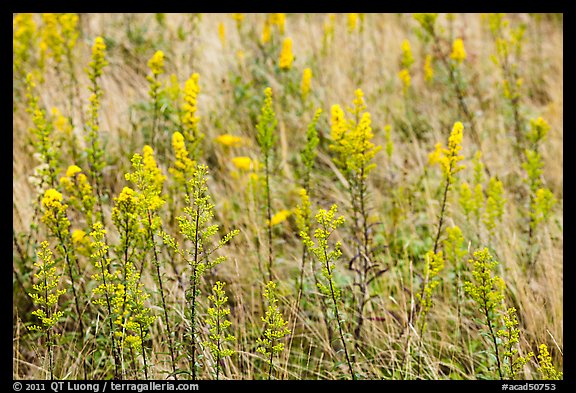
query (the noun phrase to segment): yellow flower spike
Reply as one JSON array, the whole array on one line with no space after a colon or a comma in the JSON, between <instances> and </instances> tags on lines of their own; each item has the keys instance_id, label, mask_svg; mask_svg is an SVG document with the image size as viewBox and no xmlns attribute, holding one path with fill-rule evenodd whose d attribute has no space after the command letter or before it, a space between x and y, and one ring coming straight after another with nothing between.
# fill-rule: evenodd
<instances>
[{"instance_id":1,"label":"yellow flower spike","mask_svg":"<svg viewBox=\"0 0 576 393\"><path fill-rule=\"evenodd\" d=\"M283 35L285 31L285 14L283 13L276 13L271 15L270 22L278 27L280 34Z\"/></svg>"},{"instance_id":2,"label":"yellow flower spike","mask_svg":"<svg viewBox=\"0 0 576 393\"><path fill-rule=\"evenodd\" d=\"M401 66L406 69L409 69L415 61L413 56L412 54L410 42L406 39L402 42L401 48L402 52Z\"/></svg>"},{"instance_id":3,"label":"yellow flower spike","mask_svg":"<svg viewBox=\"0 0 576 393\"><path fill-rule=\"evenodd\" d=\"M58 15L53 13L43 13L42 18L44 25L42 32L41 40L43 51L42 56L49 54L58 65L62 62L62 58L65 53L64 44L65 46L64 39L60 33Z\"/></svg>"},{"instance_id":4,"label":"yellow flower spike","mask_svg":"<svg viewBox=\"0 0 576 393\"><path fill-rule=\"evenodd\" d=\"M241 157L236 157L232 158L232 162L235 167L239 169L244 171L248 171L254 169L255 165L250 157L243 156L239 156Z\"/></svg>"},{"instance_id":5,"label":"yellow flower spike","mask_svg":"<svg viewBox=\"0 0 576 393\"><path fill-rule=\"evenodd\" d=\"M154 54L149 60L147 64L150 69L150 70L154 76L158 76L164 72L164 55L163 51L159 50L154 53Z\"/></svg>"},{"instance_id":6,"label":"yellow flower spike","mask_svg":"<svg viewBox=\"0 0 576 393\"><path fill-rule=\"evenodd\" d=\"M177 183L186 188L187 181L192 178L194 171L194 166L195 162L189 158L189 154L186 147L183 135L177 131L172 135L172 144L175 158L174 167L169 168L169 172L173 175Z\"/></svg>"},{"instance_id":7,"label":"yellow flower spike","mask_svg":"<svg viewBox=\"0 0 576 393\"><path fill-rule=\"evenodd\" d=\"M232 16L233 19L238 22L242 22L244 20L245 16L243 13L233 13Z\"/></svg>"},{"instance_id":8,"label":"yellow flower spike","mask_svg":"<svg viewBox=\"0 0 576 393\"><path fill-rule=\"evenodd\" d=\"M72 242L75 244L80 244L84 243L85 240L87 235L85 231L77 229L72 232L71 235Z\"/></svg>"},{"instance_id":9,"label":"yellow flower spike","mask_svg":"<svg viewBox=\"0 0 576 393\"><path fill-rule=\"evenodd\" d=\"M243 143L243 138L229 134L224 134L214 138L214 141L226 147L237 147L242 145Z\"/></svg>"},{"instance_id":10,"label":"yellow flower spike","mask_svg":"<svg viewBox=\"0 0 576 393\"><path fill-rule=\"evenodd\" d=\"M303 72L303 74L301 84L301 95L303 100L307 100L306 99L311 89L312 70L310 68L306 68Z\"/></svg>"},{"instance_id":11,"label":"yellow flower spike","mask_svg":"<svg viewBox=\"0 0 576 393\"><path fill-rule=\"evenodd\" d=\"M78 173L82 172L81 168L75 165L70 165L72 166L69 166L66 172L66 177L72 177Z\"/></svg>"},{"instance_id":12,"label":"yellow flower spike","mask_svg":"<svg viewBox=\"0 0 576 393\"><path fill-rule=\"evenodd\" d=\"M443 148L441 143L437 143L436 145L435 143L435 150L429 154L428 159L430 165L434 165L438 163L440 163L442 156L442 152Z\"/></svg>"},{"instance_id":13,"label":"yellow flower spike","mask_svg":"<svg viewBox=\"0 0 576 393\"><path fill-rule=\"evenodd\" d=\"M335 141L339 141L343 139L347 131L348 126L345 114L341 107L336 104L331 106L331 139Z\"/></svg>"},{"instance_id":14,"label":"yellow flower spike","mask_svg":"<svg viewBox=\"0 0 576 393\"><path fill-rule=\"evenodd\" d=\"M218 25L218 32L219 38L223 47L224 46L226 45L226 35L225 26L223 22L220 22Z\"/></svg>"},{"instance_id":15,"label":"yellow flower spike","mask_svg":"<svg viewBox=\"0 0 576 393\"><path fill-rule=\"evenodd\" d=\"M49 189L44 193L44 197L43 197L41 202L44 207L48 209L62 202L63 198L62 194L54 189Z\"/></svg>"},{"instance_id":16,"label":"yellow flower spike","mask_svg":"<svg viewBox=\"0 0 576 393\"><path fill-rule=\"evenodd\" d=\"M192 144L198 144L204 137L204 135L199 133L198 128L200 117L196 116L197 109L197 100L200 92L199 79L199 73L193 73L189 79L185 82L184 91L184 103L182 108L183 114L182 118L183 130L183 135L187 143Z\"/></svg>"},{"instance_id":17,"label":"yellow flower spike","mask_svg":"<svg viewBox=\"0 0 576 393\"><path fill-rule=\"evenodd\" d=\"M270 221L268 225L273 226L277 225L287 220L287 218L293 213L289 210L282 210L272 216Z\"/></svg>"},{"instance_id":18,"label":"yellow flower spike","mask_svg":"<svg viewBox=\"0 0 576 393\"><path fill-rule=\"evenodd\" d=\"M292 52L292 38L286 38L283 42L282 50L280 55L279 62L279 66L281 70L289 70L292 66L294 60L294 56Z\"/></svg>"},{"instance_id":19,"label":"yellow flower spike","mask_svg":"<svg viewBox=\"0 0 576 393\"><path fill-rule=\"evenodd\" d=\"M271 37L271 25L269 19L264 20L264 24L261 37L261 43L264 44L268 43L270 41Z\"/></svg>"},{"instance_id":20,"label":"yellow flower spike","mask_svg":"<svg viewBox=\"0 0 576 393\"><path fill-rule=\"evenodd\" d=\"M358 20L358 14L356 13L348 13L347 19L348 27L348 32L351 33L356 29Z\"/></svg>"},{"instance_id":21,"label":"yellow flower spike","mask_svg":"<svg viewBox=\"0 0 576 393\"><path fill-rule=\"evenodd\" d=\"M450 53L450 58L454 60L459 63L462 63L466 58L466 52L464 46L463 40L459 38L460 39L456 39L453 43L453 47L451 55Z\"/></svg>"},{"instance_id":22,"label":"yellow flower spike","mask_svg":"<svg viewBox=\"0 0 576 393\"><path fill-rule=\"evenodd\" d=\"M406 93L408 89L411 85L411 77L409 71L406 69L402 69L398 74L398 76L402 83L403 87L403 92Z\"/></svg>"},{"instance_id":23,"label":"yellow flower spike","mask_svg":"<svg viewBox=\"0 0 576 393\"><path fill-rule=\"evenodd\" d=\"M160 192L162 190L164 182L166 178L162 173L156 162L153 149L148 144L143 147L143 157L142 161L144 170L150 173L154 182L154 184Z\"/></svg>"}]
</instances>

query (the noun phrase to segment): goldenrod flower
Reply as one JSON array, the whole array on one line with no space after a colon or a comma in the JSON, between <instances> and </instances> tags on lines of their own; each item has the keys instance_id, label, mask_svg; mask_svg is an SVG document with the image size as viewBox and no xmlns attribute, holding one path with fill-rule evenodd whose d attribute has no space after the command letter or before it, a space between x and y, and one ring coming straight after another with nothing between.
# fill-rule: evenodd
<instances>
[{"instance_id":1,"label":"goldenrod flower","mask_svg":"<svg viewBox=\"0 0 576 393\"><path fill-rule=\"evenodd\" d=\"M406 69L402 69L398 74L398 76L402 83L404 92L405 94L411 84L411 77L409 71Z\"/></svg>"},{"instance_id":2,"label":"goldenrod flower","mask_svg":"<svg viewBox=\"0 0 576 393\"><path fill-rule=\"evenodd\" d=\"M68 137L70 136L73 130L71 125L69 119L60 112L58 108L54 107L53 106L52 111L53 123L55 128L63 133Z\"/></svg>"},{"instance_id":3,"label":"goldenrod flower","mask_svg":"<svg viewBox=\"0 0 576 393\"><path fill-rule=\"evenodd\" d=\"M438 163L441 167L444 174L451 184L453 175L465 167L457 163L465 158L459 153L462 148L461 144L463 136L463 126L461 122L456 122L454 126L448 141L448 148L444 149L440 143L436 144L434 152L429 154L429 163L432 165Z\"/></svg>"},{"instance_id":4,"label":"goldenrod flower","mask_svg":"<svg viewBox=\"0 0 576 393\"><path fill-rule=\"evenodd\" d=\"M358 18L358 14L356 13L348 13L348 32L351 33L356 29Z\"/></svg>"},{"instance_id":5,"label":"goldenrod flower","mask_svg":"<svg viewBox=\"0 0 576 393\"><path fill-rule=\"evenodd\" d=\"M302 80L301 85L301 94L304 101L308 95L310 91L311 86L312 72L310 68L306 68L303 72Z\"/></svg>"},{"instance_id":6,"label":"goldenrod flower","mask_svg":"<svg viewBox=\"0 0 576 393\"><path fill-rule=\"evenodd\" d=\"M466 59L466 52L464 48L463 40L459 38L460 39L456 39L453 43L453 47L451 55L450 53L450 58L460 63L464 60Z\"/></svg>"},{"instance_id":7,"label":"goldenrod flower","mask_svg":"<svg viewBox=\"0 0 576 393\"><path fill-rule=\"evenodd\" d=\"M243 139L240 137L229 134L224 134L215 138L214 141L224 146L229 147L235 147L239 146L243 144Z\"/></svg>"},{"instance_id":8,"label":"goldenrod flower","mask_svg":"<svg viewBox=\"0 0 576 393\"><path fill-rule=\"evenodd\" d=\"M87 235L85 231L77 229L72 232L71 235L72 242L75 244L82 244L86 238Z\"/></svg>"},{"instance_id":9,"label":"goldenrod flower","mask_svg":"<svg viewBox=\"0 0 576 393\"><path fill-rule=\"evenodd\" d=\"M415 61L412 54L410 42L407 39L403 40L401 47L402 51L402 53L401 66L406 69L409 69L414 62Z\"/></svg>"},{"instance_id":10,"label":"goldenrod flower","mask_svg":"<svg viewBox=\"0 0 576 393\"><path fill-rule=\"evenodd\" d=\"M66 177L72 177L78 173L82 171L81 168L75 165L70 165L72 166L69 166L66 172Z\"/></svg>"},{"instance_id":11,"label":"goldenrod flower","mask_svg":"<svg viewBox=\"0 0 576 393\"><path fill-rule=\"evenodd\" d=\"M64 236L70 226L70 222L67 217L66 212L68 205L62 203L63 198L62 194L54 189L47 189L45 192L41 201L41 205L45 209L44 214L41 219L47 226L52 233L53 234L59 237Z\"/></svg>"},{"instance_id":12,"label":"goldenrod flower","mask_svg":"<svg viewBox=\"0 0 576 393\"><path fill-rule=\"evenodd\" d=\"M90 68L94 70L93 73L93 77L99 77L102 73L102 69L109 63L105 59L106 46L103 38L99 36L95 38L94 43L92 47L92 61L90 64Z\"/></svg>"},{"instance_id":13,"label":"goldenrod flower","mask_svg":"<svg viewBox=\"0 0 576 393\"><path fill-rule=\"evenodd\" d=\"M269 224L270 226L274 226L283 222L291 215L291 211L289 210L282 210L272 216Z\"/></svg>"},{"instance_id":14,"label":"goldenrod flower","mask_svg":"<svg viewBox=\"0 0 576 393\"><path fill-rule=\"evenodd\" d=\"M232 162L235 167L239 169L244 171L248 171L252 169L255 169L256 165L256 162L253 162L251 158L246 156L239 156L241 157L236 157L232 158Z\"/></svg>"},{"instance_id":15,"label":"goldenrod flower","mask_svg":"<svg viewBox=\"0 0 576 393\"><path fill-rule=\"evenodd\" d=\"M187 143L194 144L198 144L204 136L199 134L198 129L198 125L200 118L196 116L197 108L197 99L200 92L199 79L199 73L195 73L185 82L184 91L184 103L182 107L183 114L182 119L183 131L183 135Z\"/></svg>"},{"instance_id":16,"label":"goldenrod flower","mask_svg":"<svg viewBox=\"0 0 576 393\"><path fill-rule=\"evenodd\" d=\"M278 27L279 29L280 34L283 35L285 31L285 14L283 13L276 13L271 15L270 22Z\"/></svg>"},{"instance_id":17,"label":"goldenrod flower","mask_svg":"<svg viewBox=\"0 0 576 393\"><path fill-rule=\"evenodd\" d=\"M13 24L13 70L23 77L24 75L25 64L29 60L31 51L34 46L36 35L36 25L34 21L32 13L19 13L14 17Z\"/></svg>"},{"instance_id":18,"label":"goldenrod flower","mask_svg":"<svg viewBox=\"0 0 576 393\"><path fill-rule=\"evenodd\" d=\"M148 145L144 145L143 150L143 160L144 170L149 172L151 174L155 184L158 190L161 191L166 177L162 173L156 162L153 149Z\"/></svg>"},{"instance_id":19,"label":"goldenrod flower","mask_svg":"<svg viewBox=\"0 0 576 393\"><path fill-rule=\"evenodd\" d=\"M60 206L63 199L63 198L62 194L54 189L47 189L41 201L42 205L46 208L49 209L55 206Z\"/></svg>"},{"instance_id":20,"label":"goldenrod flower","mask_svg":"<svg viewBox=\"0 0 576 393\"><path fill-rule=\"evenodd\" d=\"M61 29L63 39L65 44L69 51L73 49L76 43L79 33L77 29L79 18L77 14L73 13L65 13L59 16L59 22Z\"/></svg>"},{"instance_id":21,"label":"goldenrod flower","mask_svg":"<svg viewBox=\"0 0 576 393\"><path fill-rule=\"evenodd\" d=\"M43 13L42 17L44 24L42 31L40 49L42 58L47 52L54 60L58 64L62 63L62 58L65 53L64 44L64 39L60 33L58 15L53 13Z\"/></svg>"},{"instance_id":22,"label":"goldenrod flower","mask_svg":"<svg viewBox=\"0 0 576 393\"><path fill-rule=\"evenodd\" d=\"M434 74L433 68L432 65L432 57L429 53L425 58L424 69L424 80L427 82L431 82L433 78Z\"/></svg>"},{"instance_id":23,"label":"goldenrod flower","mask_svg":"<svg viewBox=\"0 0 576 393\"><path fill-rule=\"evenodd\" d=\"M536 119L530 119L530 130L527 135L528 139L532 144L536 144L545 138L551 127L541 116Z\"/></svg>"},{"instance_id":24,"label":"goldenrod flower","mask_svg":"<svg viewBox=\"0 0 576 393\"><path fill-rule=\"evenodd\" d=\"M163 73L164 71L164 55L163 51L159 50L154 53L154 54L149 60L147 64L150 69L150 70L155 77Z\"/></svg>"},{"instance_id":25,"label":"goldenrod flower","mask_svg":"<svg viewBox=\"0 0 576 393\"><path fill-rule=\"evenodd\" d=\"M294 60L294 56L292 52L292 38L286 38L283 43L282 49L279 60L279 67L283 70L287 70L291 68Z\"/></svg>"},{"instance_id":26,"label":"goldenrod flower","mask_svg":"<svg viewBox=\"0 0 576 393\"><path fill-rule=\"evenodd\" d=\"M169 168L169 172L174 175L174 177L177 183L185 187L187 181L192 178L194 170L194 161L188 157L189 155L185 145L184 137L180 132L176 131L172 137L172 143L175 158L174 167Z\"/></svg>"},{"instance_id":27,"label":"goldenrod flower","mask_svg":"<svg viewBox=\"0 0 576 393\"><path fill-rule=\"evenodd\" d=\"M226 43L226 36L225 27L224 23L220 22L218 25L218 34L223 47Z\"/></svg>"},{"instance_id":28,"label":"goldenrod flower","mask_svg":"<svg viewBox=\"0 0 576 393\"><path fill-rule=\"evenodd\" d=\"M368 112L360 113L367 108L363 99L363 93L361 89L357 89L355 94L353 114L355 119L349 120L348 122L342 109L337 105L332 105L331 122L331 132L332 142L330 145L330 149L336 152L335 163L344 171L347 176L359 176L361 173L361 181L365 180L368 174L376 165L369 163L382 146L375 146L372 142L373 135L371 125L371 118Z\"/></svg>"},{"instance_id":29,"label":"goldenrod flower","mask_svg":"<svg viewBox=\"0 0 576 393\"><path fill-rule=\"evenodd\" d=\"M242 13L232 13L231 16L236 22L237 29L240 30L242 26L242 23L245 17L246 16Z\"/></svg>"},{"instance_id":30,"label":"goldenrod flower","mask_svg":"<svg viewBox=\"0 0 576 393\"><path fill-rule=\"evenodd\" d=\"M269 19L266 19L263 27L261 39L262 44L265 44L269 42L271 37L271 25Z\"/></svg>"},{"instance_id":31,"label":"goldenrod flower","mask_svg":"<svg viewBox=\"0 0 576 393\"><path fill-rule=\"evenodd\" d=\"M346 119L345 114L340 105L334 104L331 108L331 139L334 141L339 141L343 139L347 131L348 125Z\"/></svg>"}]
</instances>

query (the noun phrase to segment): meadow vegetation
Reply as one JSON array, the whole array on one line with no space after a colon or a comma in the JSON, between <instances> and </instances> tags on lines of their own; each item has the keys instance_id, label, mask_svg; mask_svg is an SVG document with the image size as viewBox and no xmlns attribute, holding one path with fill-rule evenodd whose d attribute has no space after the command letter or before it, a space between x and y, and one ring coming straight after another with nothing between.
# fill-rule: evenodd
<instances>
[{"instance_id":1,"label":"meadow vegetation","mask_svg":"<svg viewBox=\"0 0 576 393\"><path fill-rule=\"evenodd\" d=\"M563 379L563 16L555 14L14 14L13 23L13 378L23 379Z\"/></svg>"}]
</instances>

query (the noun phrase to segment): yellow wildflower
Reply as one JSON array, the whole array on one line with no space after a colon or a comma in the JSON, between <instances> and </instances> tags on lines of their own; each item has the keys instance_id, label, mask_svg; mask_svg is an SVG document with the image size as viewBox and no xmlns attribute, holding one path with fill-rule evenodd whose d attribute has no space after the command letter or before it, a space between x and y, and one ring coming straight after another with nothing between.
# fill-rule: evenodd
<instances>
[{"instance_id":1,"label":"yellow wildflower","mask_svg":"<svg viewBox=\"0 0 576 393\"><path fill-rule=\"evenodd\" d=\"M255 164L250 157L244 156L239 156L241 157L236 157L232 158L232 162L235 167L241 170L248 171L252 169L256 166Z\"/></svg>"},{"instance_id":2,"label":"yellow wildflower","mask_svg":"<svg viewBox=\"0 0 576 393\"><path fill-rule=\"evenodd\" d=\"M301 94L303 99L305 100L308 95L310 91L312 75L312 72L310 68L306 68L303 72L302 80L301 85Z\"/></svg>"},{"instance_id":3,"label":"yellow wildflower","mask_svg":"<svg viewBox=\"0 0 576 393\"><path fill-rule=\"evenodd\" d=\"M264 23L261 39L262 44L265 44L269 42L271 37L271 25L269 19L266 19Z\"/></svg>"},{"instance_id":4,"label":"yellow wildflower","mask_svg":"<svg viewBox=\"0 0 576 393\"><path fill-rule=\"evenodd\" d=\"M292 38L286 38L283 43L282 49L279 60L279 67L283 70L287 70L291 68L294 60L294 56L292 52Z\"/></svg>"},{"instance_id":5,"label":"yellow wildflower","mask_svg":"<svg viewBox=\"0 0 576 393\"><path fill-rule=\"evenodd\" d=\"M356 28L358 19L358 14L356 13L348 13L348 32L352 33Z\"/></svg>"},{"instance_id":6,"label":"yellow wildflower","mask_svg":"<svg viewBox=\"0 0 576 393\"><path fill-rule=\"evenodd\" d=\"M55 206L60 206L63 199L63 198L62 194L54 189L47 189L43 197L41 202L43 206L47 209L49 209Z\"/></svg>"},{"instance_id":7,"label":"yellow wildflower","mask_svg":"<svg viewBox=\"0 0 576 393\"><path fill-rule=\"evenodd\" d=\"M269 224L270 226L274 226L283 222L291 215L291 211L289 210L282 210L277 213L273 215L271 219Z\"/></svg>"},{"instance_id":8,"label":"yellow wildflower","mask_svg":"<svg viewBox=\"0 0 576 393\"><path fill-rule=\"evenodd\" d=\"M86 233L82 230L77 229L72 232L71 235L72 242L75 244L83 244L86 237Z\"/></svg>"},{"instance_id":9,"label":"yellow wildflower","mask_svg":"<svg viewBox=\"0 0 576 393\"><path fill-rule=\"evenodd\" d=\"M461 63L466 57L466 52L464 48L463 40L459 38L460 39L456 39L453 43L453 49L451 54L450 57L451 58L459 63Z\"/></svg>"},{"instance_id":10,"label":"yellow wildflower","mask_svg":"<svg viewBox=\"0 0 576 393\"><path fill-rule=\"evenodd\" d=\"M335 141L339 141L343 139L348 127L346 119L345 114L340 105L334 104L331 108L331 139Z\"/></svg>"},{"instance_id":11,"label":"yellow wildflower","mask_svg":"<svg viewBox=\"0 0 576 393\"><path fill-rule=\"evenodd\" d=\"M149 60L148 62L148 66L154 76L158 76L164 72L164 53L159 50L155 52L155 53Z\"/></svg>"},{"instance_id":12,"label":"yellow wildflower","mask_svg":"<svg viewBox=\"0 0 576 393\"><path fill-rule=\"evenodd\" d=\"M241 137L235 136L228 134L224 134L215 138L214 141L224 146L229 147L235 147L239 146L243 143L243 139Z\"/></svg>"},{"instance_id":13,"label":"yellow wildflower","mask_svg":"<svg viewBox=\"0 0 576 393\"><path fill-rule=\"evenodd\" d=\"M410 86L411 84L411 77L409 71L406 69L402 69L398 74L398 76L401 81L403 85L403 90L405 93Z\"/></svg>"},{"instance_id":14,"label":"yellow wildflower","mask_svg":"<svg viewBox=\"0 0 576 393\"><path fill-rule=\"evenodd\" d=\"M154 153L153 148L146 144L143 148L143 166L145 171L149 172L152 176L154 183L158 190L161 191L166 177L163 175L161 170L158 166L154 157Z\"/></svg>"},{"instance_id":15,"label":"yellow wildflower","mask_svg":"<svg viewBox=\"0 0 576 393\"><path fill-rule=\"evenodd\" d=\"M415 61L412 54L410 42L407 39L403 40L401 47L402 53L402 55L401 64L403 68L409 69L414 62Z\"/></svg>"},{"instance_id":16,"label":"yellow wildflower","mask_svg":"<svg viewBox=\"0 0 576 393\"><path fill-rule=\"evenodd\" d=\"M189 158L189 155L185 145L184 137L180 132L176 131L172 137L172 143L175 157L174 168L169 168L169 172L174 175L175 180L180 184L184 185L193 176L194 168L194 161Z\"/></svg>"},{"instance_id":17,"label":"yellow wildflower","mask_svg":"<svg viewBox=\"0 0 576 393\"><path fill-rule=\"evenodd\" d=\"M225 26L221 21L218 25L218 34L223 47L226 43L226 39Z\"/></svg>"},{"instance_id":18,"label":"yellow wildflower","mask_svg":"<svg viewBox=\"0 0 576 393\"><path fill-rule=\"evenodd\" d=\"M66 177L72 177L78 173L82 171L81 168L75 165L70 165L72 166L69 166L66 172Z\"/></svg>"},{"instance_id":19,"label":"yellow wildflower","mask_svg":"<svg viewBox=\"0 0 576 393\"><path fill-rule=\"evenodd\" d=\"M55 107L53 108L52 109L52 115L54 119L53 123L55 128L63 133L68 136L72 133L72 127L68 118L62 115L62 113L58 110L59 109Z\"/></svg>"},{"instance_id":20,"label":"yellow wildflower","mask_svg":"<svg viewBox=\"0 0 576 393\"><path fill-rule=\"evenodd\" d=\"M285 14L283 13L276 13L271 15L270 22L278 27L281 35L283 35L285 30Z\"/></svg>"},{"instance_id":21,"label":"yellow wildflower","mask_svg":"<svg viewBox=\"0 0 576 393\"><path fill-rule=\"evenodd\" d=\"M184 91L184 103L182 107L183 114L182 119L183 129L183 135L187 143L195 143L199 139L203 139L203 134L202 136L198 134L198 125L200 118L196 116L197 108L197 98L200 92L199 79L199 73L195 73L185 82Z\"/></svg>"}]
</instances>

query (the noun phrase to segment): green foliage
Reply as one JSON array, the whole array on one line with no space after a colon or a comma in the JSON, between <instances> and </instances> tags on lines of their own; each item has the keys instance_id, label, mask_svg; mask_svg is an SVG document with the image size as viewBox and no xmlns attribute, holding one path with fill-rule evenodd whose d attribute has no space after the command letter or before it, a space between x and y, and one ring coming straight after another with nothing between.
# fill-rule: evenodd
<instances>
[{"instance_id":1,"label":"green foliage","mask_svg":"<svg viewBox=\"0 0 576 393\"><path fill-rule=\"evenodd\" d=\"M312 120L308 126L306 136L306 143L300 154L301 160L304 167L302 170L302 180L303 186L308 192L310 187L310 175L314 166L317 153L317 147L319 143L319 140L317 128L317 124L322 111L322 110L318 108Z\"/></svg>"},{"instance_id":2,"label":"green foliage","mask_svg":"<svg viewBox=\"0 0 576 393\"><path fill-rule=\"evenodd\" d=\"M186 204L183 215L177 217L180 234L191 243L191 247L187 249L177 243L174 237L163 231L161 233L164 243L180 255L190 268L190 285L187 291L186 296L190 318L190 326L191 348L190 353L192 365L192 377L196 379L197 323L197 299L200 294L200 281L206 271L225 261L225 256L212 256L216 251L228 243L239 234L239 230L234 230L226 234L214 244L213 237L219 232L219 224L210 224L214 217L213 206L206 184L208 179L208 166L196 164L194 175L188 182L188 187L191 196L186 195Z\"/></svg>"},{"instance_id":3,"label":"green foliage","mask_svg":"<svg viewBox=\"0 0 576 393\"><path fill-rule=\"evenodd\" d=\"M552 209L556 203L556 199L552 192L547 188L539 188L536 193L532 202L531 207L531 212L530 214L531 220L530 224L532 229L535 230L540 224L545 222L548 220L550 213Z\"/></svg>"},{"instance_id":4,"label":"green foliage","mask_svg":"<svg viewBox=\"0 0 576 393\"><path fill-rule=\"evenodd\" d=\"M486 325L493 343L496 359L498 366L498 372L500 379L503 379L503 375L496 334L494 330L496 316L495 313L502 303L504 296L503 291L505 285L503 279L493 273L498 262L494 260L487 248L474 251L473 258L469 262L473 264L472 276L473 280L464 282L464 290L476 304L480 313L484 316Z\"/></svg>"},{"instance_id":5,"label":"green foliage","mask_svg":"<svg viewBox=\"0 0 576 393\"><path fill-rule=\"evenodd\" d=\"M37 157L41 164L35 171L38 178L40 187L47 183L50 186L55 187L57 183L57 175L59 159L59 146L53 143L53 130L52 123L47 120L45 110L39 106L39 99L34 90L36 86L31 73L26 74L26 92L27 106L26 110L32 117L32 121L34 125L30 130L32 137L32 144L37 154Z\"/></svg>"},{"instance_id":6,"label":"green foliage","mask_svg":"<svg viewBox=\"0 0 576 393\"><path fill-rule=\"evenodd\" d=\"M524 366L535 354L532 352L527 353L526 356L520 356L517 348L519 341L520 332L518 328L518 321L516 315L516 309L512 307L507 310L507 315L504 316L505 328L497 332L497 336L501 338L504 351L503 352L504 366L509 379L516 379L521 373Z\"/></svg>"},{"instance_id":7,"label":"green foliage","mask_svg":"<svg viewBox=\"0 0 576 393\"><path fill-rule=\"evenodd\" d=\"M444 259L442 250L436 253L432 251L428 251L425 256L425 265L423 274L424 280L421 293L417 293L416 296L420 303L421 309L420 320L421 318L421 334L423 334L425 323L425 319L433 304L432 296L433 292L440 282L439 274L444 268Z\"/></svg>"},{"instance_id":8,"label":"green foliage","mask_svg":"<svg viewBox=\"0 0 576 393\"><path fill-rule=\"evenodd\" d=\"M89 99L89 107L88 120L86 126L87 132L85 136L86 148L86 152L90 171L90 175L97 186L98 192L102 187L102 171L105 167L104 150L100 140L100 135L99 114L103 92L99 81L102 75L104 67L108 65L105 55L106 51L106 46L103 37L96 37L92 49L92 59L87 69L87 74L90 81L89 90L90 94Z\"/></svg>"},{"instance_id":9,"label":"green foliage","mask_svg":"<svg viewBox=\"0 0 576 393\"><path fill-rule=\"evenodd\" d=\"M336 302L340 300L340 291L334 280L335 261L342 255L340 242L335 243L331 250L328 242L329 238L336 229L344 223L345 219L343 216L335 218L337 207L335 203L328 211L320 209L315 217L319 227L314 230L314 238L317 240L314 242L306 231L301 231L300 234L304 243L309 250L315 256L322 267L322 274L326 283L318 282L317 284L318 288L322 294L332 299L336 307Z\"/></svg>"},{"instance_id":10,"label":"green foliage","mask_svg":"<svg viewBox=\"0 0 576 393\"><path fill-rule=\"evenodd\" d=\"M265 316L261 317L264 327L262 337L257 339L257 352L262 354L266 362L269 366L268 379L271 379L274 367L273 361L275 356L279 355L285 348L284 343L280 342L285 336L291 334L291 330L287 328L288 323L284 319L277 304L278 300L276 296L276 285L273 281L269 281L266 285L263 295L268 300L268 305Z\"/></svg>"},{"instance_id":11,"label":"green foliage","mask_svg":"<svg viewBox=\"0 0 576 393\"><path fill-rule=\"evenodd\" d=\"M39 308L31 313L40 320L41 325L32 325L27 328L32 331L38 331L46 334L49 330L53 330L64 315L64 312L57 310L59 297L66 293L66 289L58 289L62 275L57 272L57 263L54 259L47 240L41 243L41 249L37 253L38 259L33 265L38 269L34 275L38 282L31 287L35 291L28 294ZM53 342L47 344L52 346Z\"/></svg>"},{"instance_id":12,"label":"green foliage","mask_svg":"<svg viewBox=\"0 0 576 393\"><path fill-rule=\"evenodd\" d=\"M236 341L235 336L226 332L232 324L226 317L230 314L230 309L226 307L228 299L223 288L225 284L218 280L212 288L213 294L208 296L208 300L213 304L213 307L208 308L207 312L208 316L206 322L209 327L209 339L205 342L205 346L210 350L214 359L215 376L218 381L221 368L221 362L224 358L232 356L236 351L232 349L223 347L226 343L230 343Z\"/></svg>"},{"instance_id":13,"label":"green foliage","mask_svg":"<svg viewBox=\"0 0 576 393\"><path fill-rule=\"evenodd\" d=\"M257 133L257 142L261 150L263 156L265 165L269 165L268 161L275 143L276 139L275 129L278 122L273 108L272 93L272 89L269 87L264 90L265 98L264 103L261 109L261 113L258 117L258 124L256 125Z\"/></svg>"},{"instance_id":14,"label":"green foliage","mask_svg":"<svg viewBox=\"0 0 576 393\"><path fill-rule=\"evenodd\" d=\"M487 248L474 251L473 258L469 262L473 264L472 276L473 280L464 282L465 292L475 301L483 314L489 313L493 313L501 303L503 298L504 281L498 276L493 274L495 269L498 264L490 253Z\"/></svg>"},{"instance_id":15,"label":"green foliage","mask_svg":"<svg viewBox=\"0 0 576 393\"><path fill-rule=\"evenodd\" d=\"M548 348L544 343L539 346L538 361L538 370L541 374L542 379L547 380L559 380L563 379L563 372L557 371L552 362L552 359L549 353Z\"/></svg>"},{"instance_id":16,"label":"green foliage","mask_svg":"<svg viewBox=\"0 0 576 393\"><path fill-rule=\"evenodd\" d=\"M493 235L498 223L500 222L503 217L506 199L504 197L503 183L495 178L490 178L489 184L487 190L487 195L485 213L483 221L490 235Z\"/></svg>"}]
</instances>

